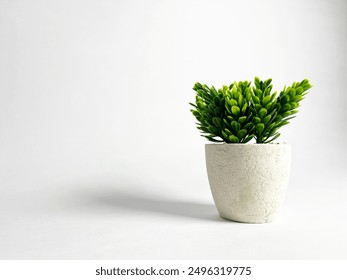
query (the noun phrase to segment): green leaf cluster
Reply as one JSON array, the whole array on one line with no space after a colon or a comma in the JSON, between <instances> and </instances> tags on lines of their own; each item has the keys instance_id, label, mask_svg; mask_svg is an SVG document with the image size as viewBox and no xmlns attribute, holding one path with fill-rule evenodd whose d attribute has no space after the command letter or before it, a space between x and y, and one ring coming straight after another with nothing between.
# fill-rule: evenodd
<instances>
[{"instance_id":1,"label":"green leaf cluster","mask_svg":"<svg viewBox=\"0 0 347 280\"><path fill-rule=\"evenodd\" d=\"M228 86L224 86L217 90L214 86L209 87L205 84L195 83L193 89L196 93L196 102L189 104L194 107L191 111L197 120L197 128L201 131L202 136L213 142L238 143L246 143L254 138L257 143L269 143L276 139L280 136L279 129L283 126L289 123L290 119L294 118L301 101L312 86L307 79L300 82L295 82L290 86L286 87L278 94L272 91L272 78L262 81L256 76L253 85L248 81L235 82Z\"/></svg>"}]
</instances>

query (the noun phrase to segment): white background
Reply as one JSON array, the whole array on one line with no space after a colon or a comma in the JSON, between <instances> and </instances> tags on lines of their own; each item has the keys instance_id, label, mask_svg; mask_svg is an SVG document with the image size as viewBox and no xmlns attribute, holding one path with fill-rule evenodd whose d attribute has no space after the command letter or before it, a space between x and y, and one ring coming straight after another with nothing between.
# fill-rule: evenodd
<instances>
[{"instance_id":1,"label":"white background","mask_svg":"<svg viewBox=\"0 0 347 280\"><path fill-rule=\"evenodd\" d=\"M0 259L202 259L347 259L346 153L347 127L346 92L347 4L344 0L321 1L150 1L131 0L127 1L20 1L0 0ZM252 79L257 75L264 79L272 77L278 91L286 84L308 78L314 86L302 104L301 111L291 124L283 128L279 140L290 143L293 149L292 170L287 197L279 218L273 224L253 225L230 222L219 218L210 194L205 168L204 139L199 136L188 103L194 100L193 84L198 81L218 87L239 80Z\"/></svg>"}]
</instances>

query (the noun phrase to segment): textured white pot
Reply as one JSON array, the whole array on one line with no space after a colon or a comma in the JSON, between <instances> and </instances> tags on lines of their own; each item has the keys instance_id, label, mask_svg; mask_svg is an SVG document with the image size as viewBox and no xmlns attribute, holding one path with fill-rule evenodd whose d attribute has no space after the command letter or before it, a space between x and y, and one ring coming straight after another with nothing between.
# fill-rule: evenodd
<instances>
[{"instance_id":1,"label":"textured white pot","mask_svg":"<svg viewBox=\"0 0 347 280\"><path fill-rule=\"evenodd\" d=\"M212 194L217 208L221 217L236 221L248 223L265 223L270 222L274 219L283 200L286 191L290 169L291 150L289 145L285 144L206 144L205 148L207 171Z\"/></svg>"}]
</instances>

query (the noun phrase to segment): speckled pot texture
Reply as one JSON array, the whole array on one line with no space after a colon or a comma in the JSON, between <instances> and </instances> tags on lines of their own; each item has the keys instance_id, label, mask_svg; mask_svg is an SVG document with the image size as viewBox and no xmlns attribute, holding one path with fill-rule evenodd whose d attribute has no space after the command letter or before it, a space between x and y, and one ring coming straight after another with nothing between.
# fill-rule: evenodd
<instances>
[{"instance_id":1,"label":"speckled pot texture","mask_svg":"<svg viewBox=\"0 0 347 280\"><path fill-rule=\"evenodd\" d=\"M206 144L205 149L207 170L211 191L217 208L221 217L235 221L247 223L267 223L272 221L276 216L284 198L288 182L290 170L291 150L290 145L284 144Z\"/></svg>"}]
</instances>

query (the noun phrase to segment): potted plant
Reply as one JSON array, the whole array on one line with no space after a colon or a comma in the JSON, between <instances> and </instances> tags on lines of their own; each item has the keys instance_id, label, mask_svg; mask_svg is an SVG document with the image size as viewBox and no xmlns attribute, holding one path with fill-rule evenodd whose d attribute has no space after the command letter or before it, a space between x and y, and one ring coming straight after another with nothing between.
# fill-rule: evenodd
<instances>
[{"instance_id":1,"label":"potted plant","mask_svg":"<svg viewBox=\"0 0 347 280\"><path fill-rule=\"evenodd\" d=\"M279 129L289 123L290 119L294 118L301 101L312 86L307 79L300 82L294 82L291 86L287 86L278 94L272 91L272 79L262 81L256 76L253 85L248 81L233 82L230 86L224 86L217 90L214 86L209 87L204 84L196 83L193 88L196 93L196 100L191 111L197 120L197 127L205 138L214 143L205 145L207 173L213 198L219 213L221 217L236 221L248 223L262 223L271 222L275 217L284 198L289 176L291 152L288 144L272 143L280 136Z\"/></svg>"}]
</instances>

